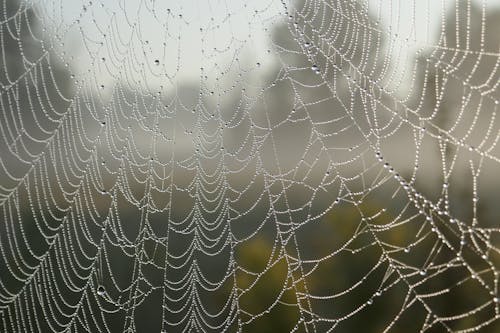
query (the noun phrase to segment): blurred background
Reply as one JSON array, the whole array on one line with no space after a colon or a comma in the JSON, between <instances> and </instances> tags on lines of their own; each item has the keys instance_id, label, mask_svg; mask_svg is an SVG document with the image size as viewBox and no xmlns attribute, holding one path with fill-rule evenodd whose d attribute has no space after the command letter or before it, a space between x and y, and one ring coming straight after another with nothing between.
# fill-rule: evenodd
<instances>
[{"instance_id":1,"label":"blurred background","mask_svg":"<svg viewBox=\"0 0 500 333\"><path fill-rule=\"evenodd\" d=\"M0 254L0 332L8 332L466 332L499 332L499 291L499 152L500 2L467 0L415 1L356 0L232 1L41 1L1 0L0 13Z\"/></svg>"}]
</instances>

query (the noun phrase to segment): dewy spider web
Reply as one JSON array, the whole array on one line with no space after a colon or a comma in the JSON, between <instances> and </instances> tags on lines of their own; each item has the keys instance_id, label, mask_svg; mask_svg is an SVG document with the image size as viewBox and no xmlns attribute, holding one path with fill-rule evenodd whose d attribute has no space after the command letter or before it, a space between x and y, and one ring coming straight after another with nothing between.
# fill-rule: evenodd
<instances>
[{"instance_id":1,"label":"dewy spider web","mask_svg":"<svg viewBox=\"0 0 500 333\"><path fill-rule=\"evenodd\" d=\"M500 163L499 138L500 11L497 0L418 0L103 1L49 0L34 3L2 0L0 10L1 79L0 155L0 331L5 332L442 332L500 331L498 194Z\"/></svg>"}]
</instances>

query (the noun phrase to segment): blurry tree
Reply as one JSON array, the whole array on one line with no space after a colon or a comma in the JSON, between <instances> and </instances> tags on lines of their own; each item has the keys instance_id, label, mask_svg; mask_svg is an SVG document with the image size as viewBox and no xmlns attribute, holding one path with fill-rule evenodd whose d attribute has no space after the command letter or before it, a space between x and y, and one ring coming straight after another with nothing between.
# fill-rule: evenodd
<instances>
[{"instance_id":1,"label":"blurry tree","mask_svg":"<svg viewBox=\"0 0 500 333\"><path fill-rule=\"evenodd\" d=\"M40 257L27 259L21 265L17 260L15 251L29 251L37 255L46 251L50 241L44 237L43 232L51 233L40 229L32 214L44 214L43 209L33 204L24 187L19 185L24 181L25 186L35 188L39 185L34 179L27 176L35 163L39 163L43 152L47 150L47 143L57 132L70 106L70 98L73 88L73 81L69 70L60 58L54 47L42 30L41 23L30 2L11 0L3 0L0 7L0 159L0 193L2 212L2 223L0 223L0 243L3 249L0 259L0 283L2 287L2 297L1 301L3 328L8 326L13 317L6 318L4 306L9 302L12 306L11 296L19 294L25 285L21 278L28 272L32 272L39 262ZM37 178L45 181L45 177L53 177L53 164L57 161L45 162L45 173ZM58 216L48 214L42 217L48 224L57 223ZM42 323L41 329L48 330ZM55 198L49 205L57 201Z\"/></svg>"},{"instance_id":2,"label":"blurry tree","mask_svg":"<svg viewBox=\"0 0 500 333\"><path fill-rule=\"evenodd\" d=\"M73 81L68 67L64 64L54 48L54 44L44 36L39 18L29 3L16 0L6 0L2 3L0 33L1 52L0 63L0 93L1 113L0 132L2 136L0 151L0 158L4 164L0 169L0 176L3 186L10 187L15 183L6 175L7 169L11 175L18 176L24 175L45 147L48 139L54 135L70 105L70 98L73 87Z\"/></svg>"},{"instance_id":3,"label":"blurry tree","mask_svg":"<svg viewBox=\"0 0 500 333\"><path fill-rule=\"evenodd\" d=\"M446 247L421 214L412 205L397 216L409 199L398 195L390 203L380 191L374 193L359 206L344 204L337 206L320 222L310 221L296 230L303 268L307 273L296 290L291 290L288 269L279 259L294 253L281 245L278 238L257 236L241 245L237 256L238 264L252 272L238 274L237 285L244 290L241 306L254 314L276 304L269 312L253 320L251 324L255 331L285 331L297 324L299 313L297 302L307 296L303 287L307 286L317 327L327 329L333 325L321 319L346 317L335 325L339 332L381 332L390 325L393 332L415 332L429 324L429 308L433 319L467 313L461 317L435 321L430 325L434 331L465 329L479 325L494 316L492 306L479 313L468 313L470 309L490 301L491 297L477 280L471 278L468 266L477 271L488 270L488 265L469 244L470 240L457 237L461 232L449 227L449 217L431 211L437 229L457 249L462 247L461 254L468 265L452 260L458 254ZM376 87L372 81L381 82L390 62L380 50L384 44L378 23L366 14L364 23L348 21L336 17L332 8L343 9L345 17L363 10L356 2L328 2L330 6L306 7L312 3L299 1L294 4L290 21L274 27L272 36L281 60L265 81L267 87L254 119L257 124L272 131L277 152L265 154L269 169L279 173L272 161L275 154L282 169L293 168L299 163L312 131L326 135L324 141L329 148L352 148L363 144L363 128L369 129L371 125L365 116L376 113L361 102L367 89ZM483 20L481 10L473 4L468 8L465 1L459 1L458 10L448 13L437 48L419 56L417 71L418 75L413 87L416 96L410 107L437 127L446 131L454 127L452 135L476 146L483 137L492 115L479 110L481 103L492 106L498 97L483 98L481 92L486 92L500 78L495 56L500 42L496 33L500 19L498 11L489 12ZM459 210L472 202L471 184L467 183L455 196L449 197L448 204ZM362 44L360 39L351 38L355 28L362 35L371 33L371 45ZM445 163L451 163L456 144L446 144ZM425 192L433 185L418 181L417 189ZM481 328L486 332L497 332L498 323ZM336 128L335 117L344 118L346 123ZM468 95L468 88L472 93L464 111L463 97ZM491 269L483 278L492 284ZM378 105L388 104L385 96L377 100ZM482 119L472 127L474 117L479 114ZM439 135L431 125L426 130ZM251 291L245 288L259 280ZM336 253L344 243L349 246ZM362 216L376 216L365 221ZM421 296L436 292L432 297ZM316 125L325 120L328 124Z\"/></svg>"},{"instance_id":4,"label":"blurry tree","mask_svg":"<svg viewBox=\"0 0 500 333\"><path fill-rule=\"evenodd\" d=\"M500 39L497 32L500 28L500 9L484 11L474 2L459 0L454 8L447 13L444 23L437 36L437 47L423 50L418 56L416 64L417 75L413 88L413 100L410 107L428 122L427 131L440 138L435 145L440 160L444 160L443 183L433 184L421 182L421 190L431 192L434 199L438 199L442 192L444 182L447 190L449 204L455 216L464 220L473 219L472 200L472 176L470 168L470 160L478 167L481 157L473 150L490 151L495 139L493 134L485 137L488 132L495 133L499 127L495 112L496 101L500 100L500 93L495 87L500 78L497 55L500 45ZM491 226L495 226L494 217L498 215L492 196L488 194L498 186L495 165L487 159L482 163L481 178L487 180L479 186L480 194L484 192L477 214L483 222ZM468 148L474 151L468 153Z\"/></svg>"},{"instance_id":5,"label":"blurry tree","mask_svg":"<svg viewBox=\"0 0 500 333\"><path fill-rule=\"evenodd\" d=\"M372 129L373 118L378 104L388 104L388 97L370 89L376 89L375 80L381 85L390 62L388 51L384 46L385 40L376 20L359 1L328 1L317 6L315 2L299 0L292 3L289 8L290 19L273 27L270 36L277 57L276 64L264 76L264 90L259 101L255 104L254 123L271 132L261 150L265 167L273 173L279 172L278 165L283 173L298 166L306 150L314 151L306 161L311 163L312 154L319 153L322 161L334 159L338 162L351 160L361 151L367 148L369 143L366 139ZM345 173L359 174L361 166L352 162ZM384 112L380 112L379 126L384 126ZM323 170L313 170L314 177L322 177ZM358 20L350 20L354 16Z\"/></svg>"}]
</instances>

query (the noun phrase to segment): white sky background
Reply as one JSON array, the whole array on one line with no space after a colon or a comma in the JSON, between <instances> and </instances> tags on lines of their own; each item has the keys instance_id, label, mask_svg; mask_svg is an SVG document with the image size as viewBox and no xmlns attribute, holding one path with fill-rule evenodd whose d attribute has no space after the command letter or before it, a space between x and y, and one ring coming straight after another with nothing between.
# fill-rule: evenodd
<instances>
[{"instance_id":1,"label":"white sky background","mask_svg":"<svg viewBox=\"0 0 500 333\"><path fill-rule=\"evenodd\" d=\"M199 80L202 66L208 71L216 69L221 73L234 56L261 59L267 52L267 37L263 26L268 22L268 26L282 18L278 15L282 7L280 1L268 0L245 1L201 1L197 0L179 1L94 1L90 4L79 0L43 1L44 17L56 17L55 21L61 24L57 29L64 38L63 48L72 67L81 75L89 69L97 76L97 86L127 77L142 85L146 80L149 87L162 85L166 81ZM235 51L243 46L247 46L245 52ZM124 73L134 67L135 73ZM54 27L55 22L44 25ZM218 75L209 75L209 79ZM252 67L257 62L252 61ZM146 76L140 79L141 74ZM258 62L265 64L264 60Z\"/></svg>"},{"instance_id":2,"label":"white sky background","mask_svg":"<svg viewBox=\"0 0 500 333\"><path fill-rule=\"evenodd\" d=\"M233 72L252 70L257 62L264 68L274 62L273 56L265 52L269 47L269 33L273 25L282 21L284 9L280 1L268 0L238 1L234 0L132 1L127 0L115 1L45 0L40 3L46 19L44 26L54 29L48 34L62 37L61 44L67 60L79 75L90 75L95 78L95 88L104 85L107 89L112 82L124 80L149 90L182 81L199 81L202 66L208 78L204 82L211 82L227 73L228 65L232 60ZM417 50L435 44L438 32L445 14L456 5L456 0L363 0L371 14L380 18L381 26L388 40L395 44L392 60L402 76L392 81L394 86L405 87L404 68L411 63ZM485 5L489 8L500 6L500 0L471 0L480 6ZM239 57L239 63L234 63L234 57ZM243 64L248 68L233 68Z\"/></svg>"}]
</instances>

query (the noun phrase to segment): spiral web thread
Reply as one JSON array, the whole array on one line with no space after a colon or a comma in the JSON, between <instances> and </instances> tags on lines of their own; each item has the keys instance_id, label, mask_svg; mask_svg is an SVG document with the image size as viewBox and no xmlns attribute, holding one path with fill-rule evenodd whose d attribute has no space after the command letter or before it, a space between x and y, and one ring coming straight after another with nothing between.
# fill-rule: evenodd
<instances>
[{"instance_id":1,"label":"spiral web thread","mask_svg":"<svg viewBox=\"0 0 500 333\"><path fill-rule=\"evenodd\" d=\"M1 81L0 154L0 332L185 332L283 331L300 332L371 331L493 332L499 329L499 238L497 198L500 155L499 148L500 9L496 1L442 0L434 3L414 0L194 1L60 1L20 2L3 0L0 9Z\"/></svg>"}]
</instances>

